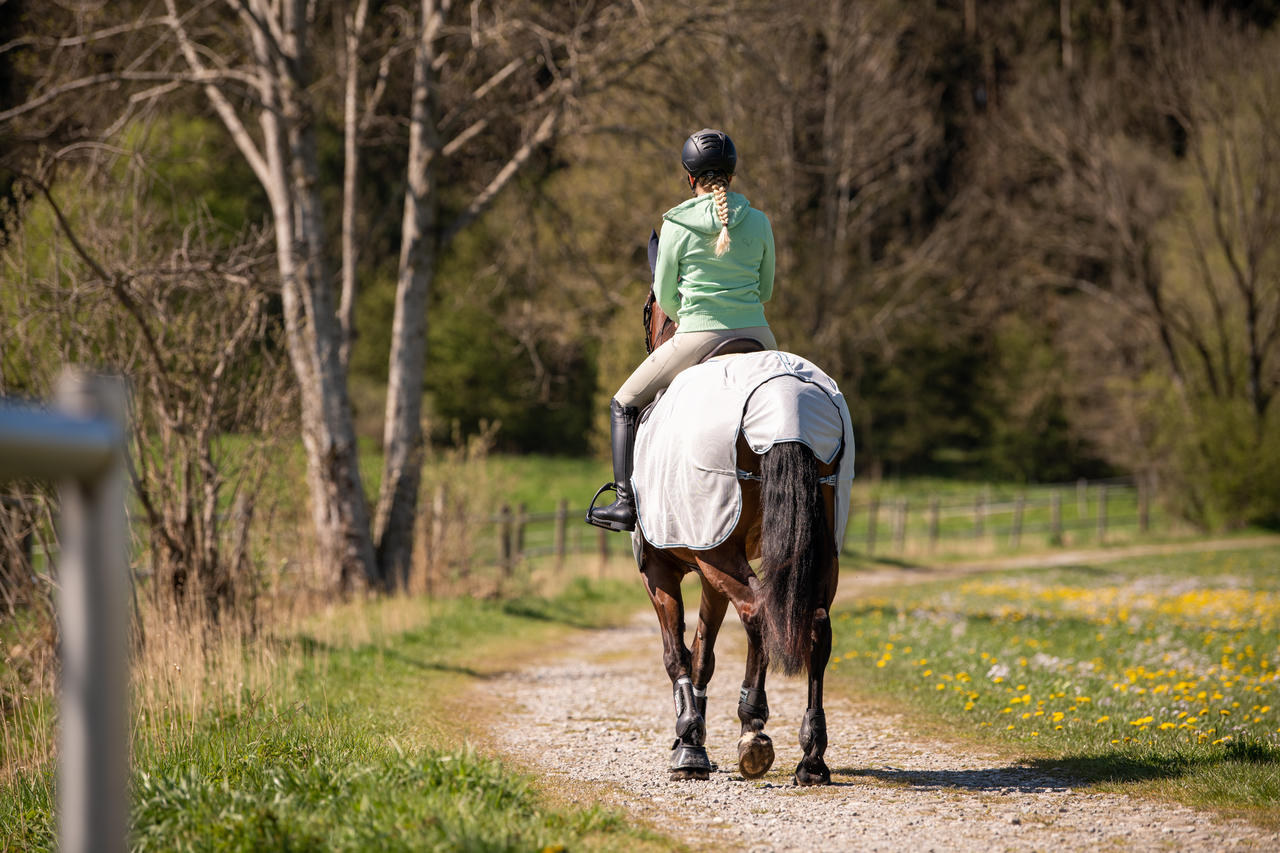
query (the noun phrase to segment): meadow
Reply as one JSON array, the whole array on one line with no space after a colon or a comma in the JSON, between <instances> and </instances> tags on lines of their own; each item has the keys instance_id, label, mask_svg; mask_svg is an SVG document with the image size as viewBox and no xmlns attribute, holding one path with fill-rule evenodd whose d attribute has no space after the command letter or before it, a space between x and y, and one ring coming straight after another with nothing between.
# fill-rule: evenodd
<instances>
[{"instance_id":1,"label":"meadow","mask_svg":"<svg viewBox=\"0 0 1280 853\"><path fill-rule=\"evenodd\" d=\"M464 692L479 681L546 648L574 627L602 626L631 614L644 597L633 583L575 581L553 596L482 602L464 599L436 603L407 598L354 603L299 617L291 626L249 644L174 633L153 637L134 670L133 850L620 850L669 849L669 844L610 810L560 806L528 777L468 745L485 712L465 702ZM48 702L6 719L0 794L0 850L49 850L54 846Z\"/></svg>"},{"instance_id":2,"label":"meadow","mask_svg":"<svg viewBox=\"0 0 1280 853\"><path fill-rule=\"evenodd\" d=\"M947 735L974 738L1101 788L1135 790L1197 806L1240 812L1275 824L1280 786L1280 547L1132 559L1123 563L980 575L888 589L838 609L830 679L841 689L903 702L920 725Z\"/></svg>"},{"instance_id":3,"label":"meadow","mask_svg":"<svg viewBox=\"0 0 1280 853\"><path fill-rule=\"evenodd\" d=\"M477 570L492 531L448 534L467 560L432 567L437 585L416 583L419 596L332 604L306 590L301 453L279 454L265 487L279 500L261 515L257 625L194 626L157 612L141 581L147 640L134 664L134 846L138 849L556 849L665 849L669 843L609 811L562 806L530 779L467 745L483 727L484 709L464 706L460 697L483 678L550 650L570 630L607 625L647 606L623 537L612 537L611 581L598 579L604 565L593 554L556 567L545 557L524 560L505 574ZM979 575L883 590L838 610L831 688L911 710L919 731L980 740L1098 787L1135 790L1267 821L1280 798L1280 695L1280 548L1136 559L1125 563ZM53 670L37 624L0 623L7 667L0 674L4 714L0 759L0 849L49 849L52 838ZM576 511L609 475L603 460L503 456L474 445L435 453L424 471L424 494L445 487L461 514L484 519L500 501L547 514L565 499ZM970 481L855 481L855 510L843 564L849 573L874 562L854 532L869 500L927 506L931 495L958 506L1009 504L1023 487ZM959 518L953 532L967 547L930 552L915 532L910 551L932 565L1014 550L993 519L981 543ZM1085 529L1097 493L1063 490L1063 515ZM1154 513L1148 533L1108 541L1166 540L1185 535ZM1028 534L1017 551L1057 551L1087 539L1053 542ZM574 514L569 520L571 540L591 546L595 536ZM376 494L377 454L365 448L366 486ZM1116 501L1112 518L1130 515L1137 503Z\"/></svg>"}]
</instances>

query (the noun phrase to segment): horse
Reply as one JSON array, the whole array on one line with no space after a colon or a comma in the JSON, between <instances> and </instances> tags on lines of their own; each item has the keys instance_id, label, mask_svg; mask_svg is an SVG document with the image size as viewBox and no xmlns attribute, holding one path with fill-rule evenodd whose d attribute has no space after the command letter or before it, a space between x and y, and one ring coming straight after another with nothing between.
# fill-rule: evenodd
<instances>
[{"instance_id":1,"label":"horse","mask_svg":"<svg viewBox=\"0 0 1280 853\"><path fill-rule=\"evenodd\" d=\"M778 442L762 455L755 454L740 431L736 446L742 502L737 522L728 538L713 548L657 547L646 539L641 524L633 535L635 556L661 630L664 668L672 682L676 714L676 736L669 769L671 780L707 780L712 769L705 747L706 689L715 669L714 645L729 604L734 607L746 632L748 649L737 714L741 723L737 769L746 778L760 778L772 767L775 749L763 730L770 717L764 682L771 664L790 675L807 670L809 702L798 731L804 754L793 774L799 786L830 784L831 776L824 759L827 731L822 699L824 673L832 648L830 609L838 581L838 549L834 540L838 458L823 464L804 443ZM650 352L676 332L676 324L661 310L651 290L644 311L646 347ZM681 579L691 571L701 578L701 597L692 648L686 647ZM755 340L736 339L708 356L763 349ZM748 561L761 560L758 574Z\"/></svg>"}]
</instances>

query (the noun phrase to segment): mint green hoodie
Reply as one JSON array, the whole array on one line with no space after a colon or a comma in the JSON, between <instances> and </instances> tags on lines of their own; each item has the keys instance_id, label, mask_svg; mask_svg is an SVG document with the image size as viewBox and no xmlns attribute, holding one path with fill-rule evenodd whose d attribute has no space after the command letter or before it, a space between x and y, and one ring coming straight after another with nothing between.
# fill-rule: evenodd
<instances>
[{"instance_id":1,"label":"mint green hoodie","mask_svg":"<svg viewBox=\"0 0 1280 853\"><path fill-rule=\"evenodd\" d=\"M688 332L733 329L767 325L762 304L770 299L773 290L775 263L773 234L767 215L751 207L743 194L728 192L730 248L723 256L716 257L714 249L721 226L715 212L712 193L694 197L664 213L655 268L654 291L660 308L679 323L678 332Z\"/></svg>"}]
</instances>

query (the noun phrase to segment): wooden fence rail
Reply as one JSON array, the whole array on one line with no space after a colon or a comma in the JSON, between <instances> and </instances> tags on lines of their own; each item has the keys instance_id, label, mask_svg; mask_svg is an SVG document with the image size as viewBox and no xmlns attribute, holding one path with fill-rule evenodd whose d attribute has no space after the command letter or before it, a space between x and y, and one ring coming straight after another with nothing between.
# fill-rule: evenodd
<instances>
[{"instance_id":1,"label":"wooden fence rail","mask_svg":"<svg viewBox=\"0 0 1280 853\"><path fill-rule=\"evenodd\" d=\"M852 503L844 547L845 552L900 555L958 551L1011 551L1029 547L1055 547L1085 542L1104 543L1122 532L1126 536L1142 535L1149 531L1151 511L1145 490L1124 479L1040 487L1003 495L900 497L884 498L876 496ZM444 524L462 525L469 566L497 568L506 579L522 565L549 559L556 570L563 569L568 556L596 554L603 560L629 552L630 540L583 524L584 509L572 509L563 498L553 512L530 512L523 506L504 505L492 514L449 518L446 503L438 497L423 510L433 514L427 529L440 529ZM1066 503L1062 496L1074 488L1076 501Z\"/></svg>"},{"instance_id":2,"label":"wooden fence rail","mask_svg":"<svg viewBox=\"0 0 1280 853\"><path fill-rule=\"evenodd\" d=\"M1106 543L1118 537L1133 538L1149 533L1153 515L1146 489L1128 480L1108 480L1035 487L1026 490L912 497L871 495L851 504L843 552L874 556L914 556L1015 551L1031 547L1055 547ZM442 484L423 505L419 525L421 547L416 571L424 578L427 593L452 581L455 589L500 588L533 564L563 572L570 557L596 557L600 566L612 557L630 554L630 540L584 524L585 508L572 508L567 500L559 500L554 510L533 512L523 505L504 505L487 515L468 513ZM33 556L44 556L46 565L57 555L38 545Z\"/></svg>"}]
</instances>

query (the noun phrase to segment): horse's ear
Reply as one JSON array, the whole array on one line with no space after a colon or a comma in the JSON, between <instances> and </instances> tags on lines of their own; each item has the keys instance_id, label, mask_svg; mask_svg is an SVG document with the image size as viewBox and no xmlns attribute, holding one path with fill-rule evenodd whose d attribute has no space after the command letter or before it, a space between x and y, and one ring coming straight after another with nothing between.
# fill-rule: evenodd
<instances>
[{"instance_id":1,"label":"horse's ear","mask_svg":"<svg viewBox=\"0 0 1280 853\"><path fill-rule=\"evenodd\" d=\"M652 229L648 244L648 261L651 274L651 281L656 278L656 265L658 252L659 240L658 233Z\"/></svg>"}]
</instances>

